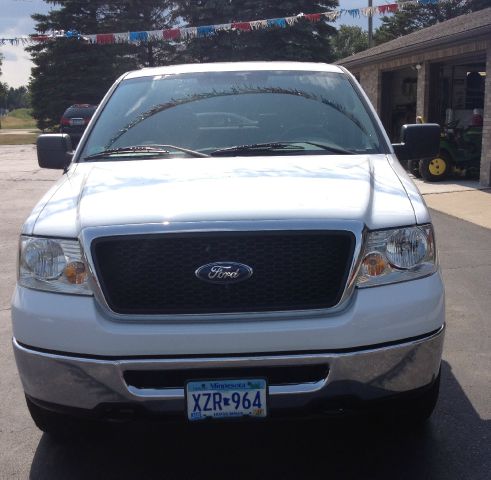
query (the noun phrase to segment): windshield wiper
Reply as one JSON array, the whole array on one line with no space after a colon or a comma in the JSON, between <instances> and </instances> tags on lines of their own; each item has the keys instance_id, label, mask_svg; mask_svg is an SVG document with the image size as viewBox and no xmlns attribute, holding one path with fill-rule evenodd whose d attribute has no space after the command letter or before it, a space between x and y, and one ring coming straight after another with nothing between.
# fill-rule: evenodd
<instances>
[{"instance_id":1,"label":"windshield wiper","mask_svg":"<svg viewBox=\"0 0 491 480\"><path fill-rule=\"evenodd\" d=\"M211 156L227 156L230 154L250 154L274 152L294 151L305 150L303 146L295 146L288 142L272 142L270 143L265 143L241 145L218 149L210 153Z\"/></svg>"},{"instance_id":2,"label":"windshield wiper","mask_svg":"<svg viewBox=\"0 0 491 480\"><path fill-rule=\"evenodd\" d=\"M243 154L248 155L260 153L277 153L301 151L306 151L306 148L302 144L312 145L321 149L329 151L333 153L346 154L351 154L355 153L338 147L307 141L280 141L282 142L261 143L257 144L241 145L219 149L210 153L211 156L227 156L230 154Z\"/></svg>"},{"instance_id":3,"label":"windshield wiper","mask_svg":"<svg viewBox=\"0 0 491 480\"><path fill-rule=\"evenodd\" d=\"M170 154L174 151L182 152L192 157L208 157L209 155L185 148L172 145L162 145L159 144L155 145L139 145L115 148L113 149L107 149L88 156L84 157L83 161L101 159L113 156L123 155L131 158L140 156L140 154L144 154L148 158L149 153L151 158L152 158Z\"/></svg>"},{"instance_id":4,"label":"windshield wiper","mask_svg":"<svg viewBox=\"0 0 491 480\"><path fill-rule=\"evenodd\" d=\"M351 151L338 146L331 145L309 141L305 141L301 140L303 141L291 142L294 143L301 143L314 146L323 149L321 150L326 150L335 153L350 155L356 154L356 152Z\"/></svg>"}]
</instances>

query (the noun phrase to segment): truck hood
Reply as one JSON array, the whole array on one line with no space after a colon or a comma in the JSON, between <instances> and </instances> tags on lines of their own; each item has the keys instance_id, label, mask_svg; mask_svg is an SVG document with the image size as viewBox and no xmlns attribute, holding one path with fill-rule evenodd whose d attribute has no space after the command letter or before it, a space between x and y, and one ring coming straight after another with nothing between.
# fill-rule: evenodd
<instances>
[{"instance_id":1,"label":"truck hood","mask_svg":"<svg viewBox=\"0 0 491 480\"><path fill-rule=\"evenodd\" d=\"M78 163L49 191L34 210L24 227L24 233L29 234L76 238L84 227L172 222L283 220L293 219L358 220L372 229L414 224L416 220L413 207L399 174L395 172L391 159L385 155L324 156L204 158Z\"/></svg>"}]
</instances>

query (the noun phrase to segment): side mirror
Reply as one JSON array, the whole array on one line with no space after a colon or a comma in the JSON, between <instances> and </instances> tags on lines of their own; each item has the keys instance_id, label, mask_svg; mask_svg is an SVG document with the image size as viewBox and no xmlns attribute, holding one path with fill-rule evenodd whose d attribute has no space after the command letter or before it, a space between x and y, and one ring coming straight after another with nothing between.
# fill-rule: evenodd
<instances>
[{"instance_id":1,"label":"side mirror","mask_svg":"<svg viewBox=\"0 0 491 480\"><path fill-rule=\"evenodd\" d=\"M42 134L37 139L37 149L38 163L41 168L56 169L65 169L69 164L73 155L72 143L69 134Z\"/></svg>"},{"instance_id":2,"label":"side mirror","mask_svg":"<svg viewBox=\"0 0 491 480\"><path fill-rule=\"evenodd\" d=\"M439 153L440 145L440 126L437 124L410 124L408 125L403 125L401 129L401 143L393 145L394 150L400 162L405 162L411 160L417 160L436 157Z\"/></svg>"}]
</instances>

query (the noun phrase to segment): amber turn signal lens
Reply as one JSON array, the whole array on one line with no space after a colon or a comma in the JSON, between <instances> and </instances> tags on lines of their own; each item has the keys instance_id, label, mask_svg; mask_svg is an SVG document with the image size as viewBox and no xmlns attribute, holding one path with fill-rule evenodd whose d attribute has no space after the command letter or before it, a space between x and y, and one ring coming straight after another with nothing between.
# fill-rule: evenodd
<instances>
[{"instance_id":1,"label":"amber turn signal lens","mask_svg":"<svg viewBox=\"0 0 491 480\"><path fill-rule=\"evenodd\" d=\"M383 256L379 253L371 253L367 255L364 259L362 264L366 274L370 276L377 276L383 274L386 268L387 264Z\"/></svg>"},{"instance_id":2,"label":"amber turn signal lens","mask_svg":"<svg viewBox=\"0 0 491 480\"><path fill-rule=\"evenodd\" d=\"M85 282L87 278L87 274L85 266L82 262L71 262L65 267L64 274L68 281L73 284L81 284Z\"/></svg>"}]
</instances>

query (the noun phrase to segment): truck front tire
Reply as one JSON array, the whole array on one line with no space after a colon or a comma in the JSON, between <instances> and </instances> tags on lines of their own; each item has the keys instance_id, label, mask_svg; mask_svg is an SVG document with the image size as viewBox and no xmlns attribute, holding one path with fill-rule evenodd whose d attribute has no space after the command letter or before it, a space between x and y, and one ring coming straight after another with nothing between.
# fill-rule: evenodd
<instances>
[{"instance_id":1,"label":"truck front tire","mask_svg":"<svg viewBox=\"0 0 491 480\"><path fill-rule=\"evenodd\" d=\"M82 435L89 433L94 428L93 422L89 419L81 419L47 409L40 406L26 396L26 403L31 417L38 428L45 433L61 440L67 440L74 439Z\"/></svg>"},{"instance_id":2,"label":"truck front tire","mask_svg":"<svg viewBox=\"0 0 491 480\"><path fill-rule=\"evenodd\" d=\"M433 412L437 403L439 392L441 371L434 381L422 394L410 399L406 399L398 403L391 408L389 415L384 418L393 424L411 427L417 427L422 425L429 419Z\"/></svg>"}]
</instances>

